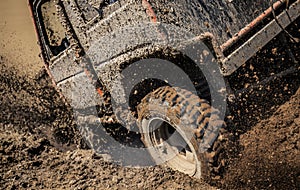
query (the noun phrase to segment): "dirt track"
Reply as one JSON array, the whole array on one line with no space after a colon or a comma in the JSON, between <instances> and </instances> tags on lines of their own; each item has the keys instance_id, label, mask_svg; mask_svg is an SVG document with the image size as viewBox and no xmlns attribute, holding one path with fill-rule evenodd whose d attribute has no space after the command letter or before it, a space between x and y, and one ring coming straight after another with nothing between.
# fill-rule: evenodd
<instances>
[{"instance_id":1,"label":"dirt track","mask_svg":"<svg viewBox=\"0 0 300 190\"><path fill-rule=\"evenodd\" d=\"M213 188L204 182L159 166L151 168L138 169L124 168L108 163L80 145L80 137L76 135L71 113L69 107L64 105L53 88L49 86L50 82L43 77L36 80L24 78L5 66L9 61L2 58L1 63L1 100L0 129L1 178L0 185L3 189L28 188L38 189L45 188L65 188L69 189L89 187L93 189L106 188L118 189L122 188L131 189L142 189L146 188L155 189L206 189ZM299 159L299 138L300 89L296 94L276 111L272 117L259 123L240 138L240 146L244 147L238 156L231 163L223 181L223 187L230 189L259 189L263 188L270 189L281 189L286 186L293 190L299 188Z\"/></svg>"},{"instance_id":2,"label":"dirt track","mask_svg":"<svg viewBox=\"0 0 300 190\"><path fill-rule=\"evenodd\" d=\"M249 131L240 137L240 145L243 149L236 158L234 162L228 170L225 179L227 188L232 189L239 189L242 187L247 187L247 189L296 189L300 187L300 153L299 149L300 145L300 122L300 88L293 97L289 101L284 104L268 119L260 121L258 124Z\"/></svg>"},{"instance_id":3,"label":"dirt track","mask_svg":"<svg viewBox=\"0 0 300 190\"><path fill-rule=\"evenodd\" d=\"M200 180L193 179L183 174L159 166L141 169L123 168L110 163L105 162L102 158L93 154L91 150L84 149L80 144L80 137L74 132L76 127L73 122L71 109L63 103L53 88L49 86L50 81L44 78L40 78L37 80L30 80L20 76L15 72L5 66L10 61L2 59L1 62L0 89L1 93L0 136L0 153L1 157L0 168L0 187L4 189L26 188L39 189L54 189L58 188L67 189L82 189L88 187L92 189L162 189L168 188L181 189L210 189L211 187Z\"/></svg>"},{"instance_id":4,"label":"dirt track","mask_svg":"<svg viewBox=\"0 0 300 190\"><path fill-rule=\"evenodd\" d=\"M62 102L55 91L51 86L48 77L41 72L39 76L35 75L41 67L32 27L28 27L30 17L27 12L22 12L23 16L11 17L4 17L4 23L1 19L1 36L6 36L0 39L0 89L1 97L0 120L0 188L5 189L31 188L36 189L76 189L86 188L97 189L146 189L213 189L215 188L201 181L159 166L151 168L138 169L124 168L105 162L102 158L95 155L80 143L81 139L76 133L76 128L72 119L72 114L69 107ZM229 166L220 186L229 189L296 189L300 187L300 130L300 90L293 90L299 88L299 81L291 78L285 82L291 85L286 87L288 92L284 95L278 95L268 113L255 113L249 117L244 117L249 126L245 125L241 126L242 131L238 130L238 125L228 124L232 131L238 134L233 144L237 146L228 160ZM271 99L267 93L255 105L265 105L264 100ZM1 8L9 6L1 1ZM10 24L22 22L25 25ZM24 10L25 3L19 9ZM25 18L26 23L18 19ZM298 74L291 77L299 77ZM239 125L244 124L240 120ZM247 104L250 110L251 105ZM17 3L16 0L10 2ZM300 58L299 53L296 58Z\"/></svg>"}]
</instances>

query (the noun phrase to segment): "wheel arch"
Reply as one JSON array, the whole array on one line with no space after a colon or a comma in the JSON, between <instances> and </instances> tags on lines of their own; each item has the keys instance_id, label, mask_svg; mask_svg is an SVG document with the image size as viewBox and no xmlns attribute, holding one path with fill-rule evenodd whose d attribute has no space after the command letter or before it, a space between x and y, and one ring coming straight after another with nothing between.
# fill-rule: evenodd
<instances>
[{"instance_id":1,"label":"wheel arch","mask_svg":"<svg viewBox=\"0 0 300 190\"><path fill-rule=\"evenodd\" d=\"M144 59L150 59L152 58L166 60L173 63L180 69L184 71L187 75L193 84L199 97L207 100L210 102L211 98L210 96L208 83L205 78L205 76L201 70L198 66L192 59L180 52L170 47L165 47L167 48L162 48L155 51L147 55L143 55L143 57L137 58L126 64L126 63L122 66L122 70L125 69L136 61ZM153 91L162 86L170 86L167 82L156 79L145 79L139 82L134 88L130 90L129 97L129 103L130 109L134 112L136 111L136 107L147 94ZM201 93L201 88L206 90L204 95L202 90ZM143 89L138 91L137 89Z\"/></svg>"}]
</instances>

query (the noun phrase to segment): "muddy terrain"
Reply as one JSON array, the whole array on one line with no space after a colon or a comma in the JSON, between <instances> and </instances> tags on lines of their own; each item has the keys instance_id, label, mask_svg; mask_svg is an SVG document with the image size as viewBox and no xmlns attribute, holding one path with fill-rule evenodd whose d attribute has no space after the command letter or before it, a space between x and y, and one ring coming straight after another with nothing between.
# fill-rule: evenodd
<instances>
[{"instance_id":1,"label":"muddy terrain","mask_svg":"<svg viewBox=\"0 0 300 190\"><path fill-rule=\"evenodd\" d=\"M125 168L105 161L102 157L95 154L85 144L78 132L72 117L72 111L69 105L64 102L54 88L38 57L39 52L28 12L25 3L21 5L17 0L11 0L10 4L3 1L0 7L7 10L12 4L21 11L8 14L15 16L4 16L4 11L0 11L1 17L4 18L0 23L0 43L0 96L1 100L0 115L0 189L7 189L219 189L299 189L300 183L300 66L294 62L300 59L299 44L293 42L289 39L285 39L289 46L282 46L282 39L272 43L263 50L235 75L231 79L233 89L238 90L236 104L229 103L230 108L227 119L227 129L232 135L227 146L227 156L226 161L228 166L219 182L211 184L190 177L162 166L158 166L147 168ZM294 65L294 70L286 76L276 75L277 71L286 69ZM275 75L272 80L262 82L264 78ZM238 91L243 87L250 87L246 92ZM299 29L293 29L292 33L300 34Z\"/></svg>"},{"instance_id":2,"label":"muddy terrain","mask_svg":"<svg viewBox=\"0 0 300 190\"><path fill-rule=\"evenodd\" d=\"M6 189L30 188L35 189L49 188L78 189L86 188L95 189L124 189L166 189L214 189L214 187L207 184L200 180L195 179L161 166L139 169L125 168L106 162L86 147L76 131L76 127L72 119L72 113L69 106L62 101L51 84L46 74L42 72L33 79L29 79L19 75L16 71L6 66L10 62L1 56L1 71L0 80L1 85L0 135L0 152L1 156L0 183L1 188ZM242 147L237 156L228 159L229 165L224 178L217 186L229 189L280 189L284 188L295 189L300 185L299 151L300 141L299 131L300 125L299 119L300 107L300 89L289 100L277 109L269 119L262 120L250 130L240 136L236 143L238 147Z\"/></svg>"},{"instance_id":3,"label":"muddy terrain","mask_svg":"<svg viewBox=\"0 0 300 190\"><path fill-rule=\"evenodd\" d=\"M168 188L175 189L214 189L201 180L193 179L185 175L160 166L139 169L125 168L106 162L86 147L76 131L77 129L72 119L72 113L71 108L60 99L58 94L52 86L47 75L42 72L34 79L30 80L24 77L18 76L19 74L5 66L10 62L1 57L0 91L1 93L0 128L0 153L1 157L0 168L0 188L7 189L29 188L36 189L84 189L86 188L95 189L164 189Z\"/></svg>"}]
</instances>

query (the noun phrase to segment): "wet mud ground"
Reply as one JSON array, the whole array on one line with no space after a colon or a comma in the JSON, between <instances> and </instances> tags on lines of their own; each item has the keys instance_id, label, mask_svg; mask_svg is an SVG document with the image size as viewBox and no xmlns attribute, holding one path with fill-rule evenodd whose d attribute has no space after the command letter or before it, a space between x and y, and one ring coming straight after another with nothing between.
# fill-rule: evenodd
<instances>
[{"instance_id":1,"label":"wet mud ground","mask_svg":"<svg viewBox=\"0 0 300 190\"><path fill-rule=\"evenodd\" d=\"M166 189L208 189L217 187L224 189L297 189L300 184L300 155L299 151L300 141L299 131L300 125L300 101L299 78L299 67L293 74L274 80L277 84L273 84L271 92L265 89L253 91L254 95L248 93L241 95L249 98L239 102L247 101L247 105L236 105L228 119L228 130L235 135L228 150L229 156L227 160L228 166L224 174L224 178L218 183L211 186L201 180L195 179L161 166L139 169L125 168L106 162L100 157L96 155L84 145L73 121L71 108L62 101L53 87L48 77L43 71L31 78L18 74L18 70L11 67L10 60L1 56L0 91L1 95L0 126L0 153L1 157L0 178L0 186L4 189L12 189L27 188L38 189L47 188L80 189L84 188L99 189L107 188L112 189Z\"/></svg>"},{"instance_id":2,"label":"wet mud ground","mask_svg":"<svg viewBox=\"0 0 300 190\"><path fill-rule=\"evenodd\" d=\"M33 33L33 29L23 29L20 33L20 26L16 25L12 26L10 20L5 20L1 25L0 32L6 37L0 39L0 140L0 189L7 189L218 189L299 189L300 185L300 78L300 67L294 60L300 60L299 44L287 39L289 46L283 46L280 39L268 46L230 78L231 84L236 93L236 103L229 103L229 112L227 118L227 129L232 135L226 150L228 154L226 161L228 166L223 174L223 178L218 183L210 184L190 177L162 166L138 169L121 167L105 161L86 147L78 132L72 117L72 111L69 105L65 104L52 86L49 78L42 68L41 62L38 58L38 51L33 43L35 38L28 35ZM294 67L294 71L285 76L275 74L290 67ZM295 59L293 60L286 49L291 49ZM275 76L269 81L263 81L268 76ZM296 29L293 35L299 35L300 31ZM239 91L244 87L248 87L248 91ZM27 37L23 42L22 34Z\"/></svg>"},{"instance_id":3,"label":"wet mud ground","mask_svg":"<svg viewBox=\"0 0 300 190\"><path fill-rule=\"evenodd\" d=\"M4 63L8 61L2 58L1 61L0 90L1 94L0 127L0 153L1 157L0 168L0 187L4 189L13 189L26 188L37 189L86 189L163 189L167 188L176 189L214 189L200 180L193 179L185 175L160 166L139 169L129 168L124 168L105 161L86 147L76 131L77 129L72 119L72 112L70 107L64 103L51 85L48 77L42 75L34 79L27 79L19 75L14 71L7 68Z\"/></svg>"}]
</instances>

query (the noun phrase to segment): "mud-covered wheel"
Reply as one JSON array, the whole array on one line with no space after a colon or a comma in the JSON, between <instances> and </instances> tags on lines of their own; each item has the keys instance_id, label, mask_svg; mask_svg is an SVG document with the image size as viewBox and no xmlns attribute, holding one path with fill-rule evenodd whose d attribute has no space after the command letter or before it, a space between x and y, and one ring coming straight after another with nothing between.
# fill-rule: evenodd
<instances>
[{"instance_id":1,"label":"mud-covered wheel","mask_svg":"<svg viewBox=\"0 0 300 190\"><path fill-rule=\"evenodd\" d=\"M155 162L159 164L166 163L169 167L197 178L203 178L207 180L218 179L225 164L223 160L223 151L221 142L224 140L220 132L223 131L224 123L218 116L218 111L212 108L207 101L202 99L190 92L183 89L166 86L159 88L146 96L138 106L138 116L140 128L142 136L142 140L149 151Z\"/></svg>"}]
</instances>

